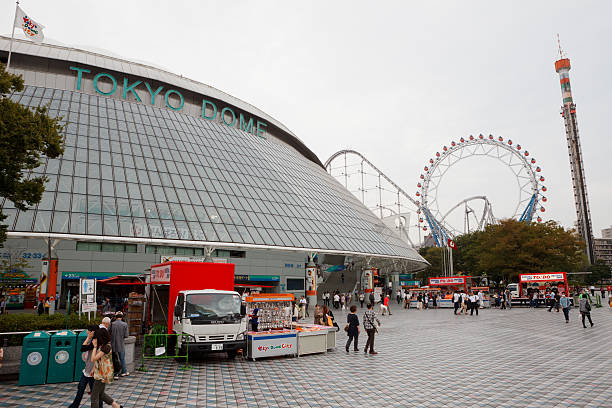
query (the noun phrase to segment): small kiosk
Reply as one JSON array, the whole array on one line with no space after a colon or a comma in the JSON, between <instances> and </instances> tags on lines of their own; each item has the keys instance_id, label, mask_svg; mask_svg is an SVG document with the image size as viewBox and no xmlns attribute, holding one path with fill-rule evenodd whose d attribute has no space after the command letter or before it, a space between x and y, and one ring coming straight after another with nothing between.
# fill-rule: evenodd
<instances>
[{"instance_id":1,"label":"small kiosk","mask_svg":"<svg viewBox=\"0 0 612 408\"><path fill-rule=\"evenodd\" d=\"M480 307L485 308L490 308L491 306L490 296L489 293L490 287L486 286L474 286L471 288L471 292L474 293L483 292L483 301L481 306L480 304Z\"/></svg>"},{"instance_id":2,"label":"small kiosk","mask_svg":"<svg viewBox=\"0 0 612 408\"><path fill-rule=\"evenodd\" d=\"M457 290L462 290L469 294L472 286L472 276L453 276L451 277L437 277L429 278L429 287L433 286L438 287L441 292L441 298L438 303L438 308L450 308L454 307L452 299L452 293Z\"/></svg>"},{"instance_id":3,"label":"small kiosk","mask_svg":"<svg viewBox=\"0 0 612 408\"><path fill-rule=\"evenodd\" d=\"M264 357L271 357L291 355L298 356L298 331L291 328L292 320L292 303L295 298L293 294L254 294L246 297L245 301L247 306L247 315L251 316L256 308L258 309L258 319L259 323L257 332L252 331L248 331L247 336L247 346L248 358L254 360Z\"/></svg>"},{"instance_id":4,"label":"small kiosk","mask_svg":"<svg viewBox=\"0 0 612 408\"><path fill-rule=\"evenodd\" d=\"M566 272L553 272L549 273L519 274L519 296L518 301L528 303L529 301L529 291L536 291L534 298L536 305L541 302L545 302L545 293L548 291L557 290L559 294L565 294L569 296L569 291Z\"/></svg>"}]
</instances>

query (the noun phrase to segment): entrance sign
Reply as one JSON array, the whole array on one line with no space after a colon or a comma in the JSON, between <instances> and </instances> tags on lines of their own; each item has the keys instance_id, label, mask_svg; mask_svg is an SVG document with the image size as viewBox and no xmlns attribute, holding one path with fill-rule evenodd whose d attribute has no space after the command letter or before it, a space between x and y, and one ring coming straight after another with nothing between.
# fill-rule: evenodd
<instances>
[{"instance_id":1,"label":"entrance sign","mask_svg":"<svg viewBox=\"0 0 612 408\"><path fill-rule=\"evenodd\" d=\"M84 295L93 295L95 290L94 288L95 286L94 279L82 279L81 282L81 294Z\"/></svg>"}]
</instances>

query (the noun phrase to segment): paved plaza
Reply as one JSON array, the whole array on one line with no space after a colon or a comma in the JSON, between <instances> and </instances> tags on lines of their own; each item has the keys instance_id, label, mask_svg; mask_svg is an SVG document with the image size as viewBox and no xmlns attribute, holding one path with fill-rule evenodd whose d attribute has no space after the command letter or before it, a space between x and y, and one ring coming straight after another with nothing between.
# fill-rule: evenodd
<instances>
[{"instance_id":1,"label":"paved plaza","mask_svg":"<svg viewBox=\"0 0 612 408\"><path fill-rule=\"evenodd\" d=\"M252 362L239 358L231 362L219 356L193 363L193 370L181 370L175 361L149 363L147 373L135 372L108 387L109 394L126 407L405 407L420 406L445 407L612 407L612 311L608 306L593 311L594 328L582 329L577 310L572 310L570 324L564 324L563 313L549 313L544 309L481 310L480 316L456 316L448 309L420 311L394 309L394 315L382 317L383 326L376 342L377 356L344 351L345 332L338 333L338 348L326 354ZM0 383L0 407L62 407L71 402L76 390L76 383L20 387L13 383ZM345 314L337 312L337 320L343 328ZM90 406L87 395L82 406ZM362 350L365 340L362 336L359 343Z\"/></svg>"}]
</instances>

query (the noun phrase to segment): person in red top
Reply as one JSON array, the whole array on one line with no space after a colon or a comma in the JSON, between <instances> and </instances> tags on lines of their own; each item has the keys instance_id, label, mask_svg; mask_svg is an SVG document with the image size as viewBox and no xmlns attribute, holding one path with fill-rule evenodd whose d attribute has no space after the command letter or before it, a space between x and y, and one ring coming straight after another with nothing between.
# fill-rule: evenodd
<instances>
[{"instance_id":1,"label":"person in red top","mask_svg":"<svg viewBox=\"0 0 612 408\"><path fill-rule=\"evenodd\" d=\"M393 315L392 314L389 307L389 296L390 295L386 294L384 300L384 307L382 315L383 314L384 316L384 312L385 310L387 311L389 315Z\"/></svg>"}]
</instances>

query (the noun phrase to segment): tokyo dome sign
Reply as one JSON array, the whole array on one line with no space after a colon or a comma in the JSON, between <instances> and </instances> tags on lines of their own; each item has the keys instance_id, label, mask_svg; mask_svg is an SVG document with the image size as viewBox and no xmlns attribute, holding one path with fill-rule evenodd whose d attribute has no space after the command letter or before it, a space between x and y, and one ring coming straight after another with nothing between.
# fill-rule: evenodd
<instances>
[{"instance_id":1,"label":"tokyo dome sign","mask_svg":"<svg viewBox=\"0 0 612 408\"><path fill-rule=\"evenodd\" d=\"M137 102L143 102L141 98L141 94L148 94L150 104L155 105L156 97L163 98L165 106L174 111L180 111L184 108L185 101L181 92L175 89L168 89L164 91L164 87L160 86L154 90L148 82L137 80L130 83L127 77L123 77L122 98L129 101L128 96L130 93ZM264 122L251 118L247 120L242 113L236 114L232 108L226 106L219 111L215 102L204 99L202 99L202 118L212 121L216 119L223 123L224 125L237 128L263 138L267 124ZM99 72L93 78L93 87L96 93L105 96L110 96L114 95L118 88L118 81L112 74L104 72ZM92 73L89 69L71 66L70 70L75 71L77 76L76 89L81 91L83 75Z\"/></svg>"}]
</instances>

